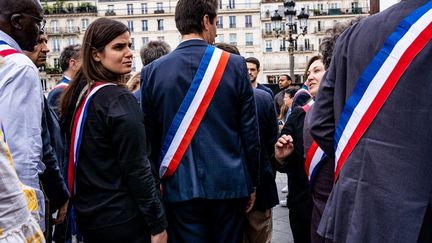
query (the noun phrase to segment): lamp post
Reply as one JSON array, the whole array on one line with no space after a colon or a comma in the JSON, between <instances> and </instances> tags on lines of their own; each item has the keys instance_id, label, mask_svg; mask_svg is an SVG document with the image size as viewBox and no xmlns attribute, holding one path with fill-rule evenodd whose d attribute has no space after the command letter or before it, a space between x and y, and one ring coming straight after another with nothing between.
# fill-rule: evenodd
<instances>
[{"instance_id":1,"label":"lamp post","mask_svg":"<svg viewBox=\"0 0 432 243\"><path fill-rule=\"evenodd\" d=\"M302 7L301 13L297 16L300 26L301 32L295 36L293 36L294 25L296 27L296 22L294 21L295 15L296 17L295 2L292 0L284 0L284 7L285 9L284 14L286 18L286 23L283 23L288 26L288 31L287 36L283 30L282 25L282 18L276 9L274 14L271 18L274 33L276 37L282 36L283 46L284 51L285 49L285 39L289 42L288 50L290 66L290 75L295 83L294 64L294 43L301 35L305 35L307 32L307 21L309 16Z\"/></svg>"}]
</instances>

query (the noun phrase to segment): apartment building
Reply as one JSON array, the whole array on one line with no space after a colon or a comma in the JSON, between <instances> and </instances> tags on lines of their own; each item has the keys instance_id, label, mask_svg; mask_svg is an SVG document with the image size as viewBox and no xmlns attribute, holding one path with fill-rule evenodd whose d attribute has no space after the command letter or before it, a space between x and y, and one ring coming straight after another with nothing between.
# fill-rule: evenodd
<instances>
[{"instance_id":1,"label":"apartment building","mask_svg":"<svg viewBox=\"0 0 432 243\"><path fill-rule=\"evenodd\" d=\"M174 15L177 0L43 0L42 3L47 21L46 32L49 37L49 44L51 51L48 56L48 63L43 77L45 90L49 90L60 77L58 59L63 48L70 44L81 43L86 29L93 20L100 17L114 18L128 26L131 32L132 48L134 52L134 60L133 67L134 71L139 71L142 67L139 51L143 45L152 40L164 40L174 49L181 42L181 37L175 26ZM258 58L262 64L262 71L259 77L259 82L266 83L273 83L280 74L289 73L289 58L287 50L289 44L286 40L287 36L275 37L272 30L271 17L276 9L283 14L283 0L219 0L219 6L217 24L218 35L215 41L229 43L235 45L239 48L241 55L246 57L253 56ZM312 1L296 0L296 7L298 14L303 7L310 16L308 23L308 33L304 36L299 36L294 45L295 73L299 82L303 81L302 75L306 63L310 57L316 54L321 39L325 30L335 22L347 20L361 14L368 14L368 0Z\"/></svg>"}]
</instances>

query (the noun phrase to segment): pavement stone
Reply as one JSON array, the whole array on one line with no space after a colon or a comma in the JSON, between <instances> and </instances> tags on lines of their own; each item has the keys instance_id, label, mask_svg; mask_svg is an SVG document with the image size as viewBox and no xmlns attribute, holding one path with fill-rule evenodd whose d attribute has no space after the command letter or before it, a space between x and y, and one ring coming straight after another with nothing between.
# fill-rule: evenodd
<instances>
[{"instance_id":1,"label":"pavement stone","mask_svg":"<svg viewBox=\"0 0 432 243\"><path fill-rule=\"evenodd\" d=\"M289 211L287 207L283 207L280 205L276 205L273 209L273 228L272 243L294 243L292 234L289 222ZM287 174L277 173L276 178L276 182L278 190L279 200L285 199L287 193L281 193L281 189L287 185Z\"/></svg>"}]
</instances>

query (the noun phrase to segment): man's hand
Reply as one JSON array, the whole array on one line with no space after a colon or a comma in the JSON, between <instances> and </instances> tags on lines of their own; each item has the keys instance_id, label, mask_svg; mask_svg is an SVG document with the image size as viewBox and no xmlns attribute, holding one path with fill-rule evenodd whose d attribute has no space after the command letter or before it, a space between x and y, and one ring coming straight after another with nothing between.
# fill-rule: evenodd
<instances>
[{"instance_id":1,"label":"man's hand","mask_svg":"<svg viewBox=\"0 0 432 243\"><path fill-rule=\"evenodd\" d=\"M66 213L67 213L68 205L68 201L66 201L66 202L58 211L55 219L53 219L53 224L56 225L62 223L64 221Z\"/></svg>"},{"instance_id":2,"label":"man's hand","mask_svg":"<svg viewBox=\"0 0 432 243\"><path fill-rule=\"evenodd\" d=\"M161 233L154 235L151 236L151 243L167 243L168 236L166 230L162 231Z\"/></svg>"},{"instance_id":3,"label":"man's hand","mask_svg":"<svg viewBox=\"0 0 432 243\"><path fill-rule=\"evenodd\" d=\"M291 155L294 150L293 138L289 135L282 135L277 141L275 145L275 158L280 162L281 162L285 159L290 155Z\"/></svg>"},{"instance_id":4,"label":"man's hand","mask_svg":"<svg viewBox=\"0 0 432 243\"><path fill-rule=\"evenodd\" d=\"M246 213L249 213L252 209L254 205L256 198L256 191L254 191L254 192L250 194L246 207Z\"/></svg>"}]
</instances>

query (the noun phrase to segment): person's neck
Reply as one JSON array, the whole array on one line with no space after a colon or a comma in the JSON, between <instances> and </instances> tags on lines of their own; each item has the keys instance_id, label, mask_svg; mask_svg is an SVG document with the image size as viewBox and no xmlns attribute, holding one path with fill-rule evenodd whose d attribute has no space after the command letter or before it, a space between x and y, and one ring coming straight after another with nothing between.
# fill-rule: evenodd
<instances>
[{"instance_id":1,"label":"person's neck","mask_svg":"<svg viewBox=\"0 0 432 243\"><path fill-rule=\"evenodd\" d=\"M196 33L192 33L190 34L186 34L182 36L182 42L194 39L199 39L205 41L206 41L202 35Z\"/></svg>"},{"instance_id":2,"label":"person's neck","mask_svg":"<svg viewBox=\"0 0 432 243\"><path fill-rule=\"evenodd\" d=\"M257 88L258 84L256 80L255 80L251 82L251 84L253 88Z\"/></svg>"},{"instance_id":3,"label":"person's neck","mask_svg":"<svg viewBox=\"0 0 432 243\"><path fill-rule=\"evenodd\" d=\"M74 75L73 71L69 70L67 70L63 73L63 77L64 76L70 80L72 79Z\"/></svg>"}]
</instances>

